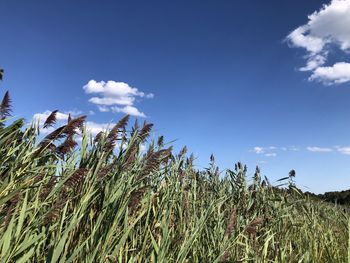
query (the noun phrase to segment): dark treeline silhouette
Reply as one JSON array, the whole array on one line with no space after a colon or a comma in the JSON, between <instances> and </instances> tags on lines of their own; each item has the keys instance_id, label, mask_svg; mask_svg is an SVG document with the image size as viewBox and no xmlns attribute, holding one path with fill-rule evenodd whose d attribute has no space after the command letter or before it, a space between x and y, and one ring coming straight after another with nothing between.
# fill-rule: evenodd
<instances>
[{"instance_id":1,"label":"dark treeline silhouette","mask_svg":"<svg viewBox=\"0 0 350 263\"><path fill-rule=\"evenodd\" d=\"M329 202L341 205L350 205L350 190L345 190L343 191L338 191L326 192L323 194L319 194L317 195L313 193L308 192L304 193L314 198L316 198Z\"/></svg>"}]
</instances>

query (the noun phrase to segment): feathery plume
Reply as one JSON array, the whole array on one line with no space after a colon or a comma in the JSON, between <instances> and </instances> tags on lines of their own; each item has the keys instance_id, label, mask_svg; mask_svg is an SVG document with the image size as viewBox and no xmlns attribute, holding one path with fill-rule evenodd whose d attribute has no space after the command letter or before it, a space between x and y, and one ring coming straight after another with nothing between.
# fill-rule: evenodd
<instances>
[{"instance_id":1,"label":"feathery plume","mask_svg":"<svg viewBox=\"0 0 350 263\"><path fill-rule=\"evenodd\" d=\"M118 122L111 130L107 136L106 150L108 151L113 149L114 148L116 144L116 140L118 139L118 133L123 130L125 130L125 126L126 126L129 120L130 116L128 114L118 121Z\"/></svg>"},{"instance_id":2,"label":"feathery plume","mask_svg":"<svg viewBox=\"0 0 350 263\"><path fill-rule=\"evenodd\" d=\"M0 119L4 119L9 116L12 115L10 114L12 110L11 109L11 101L9 93L7 90L4 96L0 105Z\"/></svg>"},{"instance_id":3,"label":"feathery plume","mask_svg":"<svg viewBox=\"0 0 350 263\"><path fill-rule=\"evenodd\" d=\"M68 201L67 195L63 193L61 195L54 204L51 210L46 215L44 218L44 224L49 224L55 221L59 216L62 210Z\"/></svg>"},{"instance_id":4,"label":"feathery plume","mask_svg":"<svg viewBox=\"0 0 350 263\"><path fill-rule=\"evenodd\" d=\"M101 131L95 136L94 141L94 143L98 143L101 139L104 133L105 132Z\"/></svg>"},{"instance_id":5,"label":"feathery plume","mask_svg":"<svg viewBox=\"0 0 350 263\"><path fill-rule=\"evenodd\" d=\"M133 127L131 127L135 130L138 130L139 128L139 124L138 119L135 119L135 121Z\"/></svg>"},{"instance_id":6,"label":"feathery plume","mask_svg":"<svg viewBox=\"0 0 350 263\"><path fill-rule=\"evenodd\" d=\"M253 177L255 181L255 182L260 183L261 178L260 173L260 169L257 165L256 167L256 171L255 169L254 177Z\"/></svg>"},{"instance_id":7,"label":"feathery plume","mask_svg":"<svg viewBox=\"0 0 350 263\"><path fill-rule=\"evenodd\" d=\"M215 158L214 154L211 154L210 158L210 162L213 163L215 162Z\"/></svg>"},{"instance_id":8,"label":"feathery plume","mask_svg":"<svg viewBox=\"0 0 350 263\"><path fill-rule=\"evenodd\" d=\"M52 111L50 115L47 118L43 126L43 128L47 128L54 125L56 123L57 119L57 116L56 118L58 110L53 110L55 111Z\"/></svg>"},{"instance_id":9,"label":"feathery plume","mask_svg":"<svg viewBox=\"0 0 350 263\"><path fill-rule=\"evenodd\" d=\"M153 124L148 123L144 123L144 124L138 136L140 140L141 143L145 141L149 135L150 132L153 126Z\"/></svg>"},{"instance_id":10,"label":"feathery plume","mask_svg":"<svg viewBox=\"0 0 350 263\"><path fill-rule=\"evenodd\" d=\"M294 169L292 169L289 173L289 177L295 177L296 173Z\"/></svg>"},{"instance_id":11,"label":"feathery plume","mask_svg":"<svg viewBox=\"0 0 350 263\"><path fill-rule=\"evenodd\" d=\"M44 201L50 193L52 189L53 189L57 182L57 178L54 176L52 176L48 182L48 183L45 184L43 188L39 194L39 199L40 201Z\"/></svg>"},{"instance_id":12,"label":"feathery plume","mask_svg":"<svg viewBox=\"0 0 350 263\"><path fill-rule=\"evenodd\" d=\"M68 135L65 140L61 145L56 148L56 151L63 156L64 155L68 153L77 146L77 142L74 140L72 135Z\"/></svg>"},{"instance_id":13,"label":"feathery plume","mask_svg":"<svg viewBox=\"0 0 350 263\"><path fill-rule=\"evenodd\" d=\"M160 164L166 160L168 159L171 154L171 148L167 149L160 150L151 154L147 159L143 170L143 174L146 175L151 173L157 169L158 167L159 169Z\"/></svg>"},{"instance_id":14,"label":"feathery plume","mask_svg":"<svg viewBox=\"0 0 350 263\"><path fill-rule=\"evenodd\" d=\"M187 152L187 148L185 145L180 151L178 155L180 159L181 158L184 157L184 156Z\"/></svg>"},{"instance_id":15,"label":"feathery plume","mask_svg":"<svg viewBox=\"0 0 350 263\"><path fill-rule=\"evenodd\" d=\"M64 184L69 187L76 189L79 189L84 180L85 176L88 171L88 169L86 168L79 168L70 176Z\"/></svg>"},{"instance_id":16,"label":"feathery plume","mask_svg":"<svg viewBox=\"0 0 350 263\"><path fill-rule=\"evenodd\" d=\"M100 169L99 170L97 176L99 178L103 178L113 169L113 165L111 164L108 165Z\"/></svg>"},{"instance_id":17,"label":"feathery plume","mask_svg":"<svg viewBox=\"0 0 350 263\"><path fill-rule=\"evenodd\" d=\"M228 224L225 231L224 237L229 238L230 238L233 231L236 226L237 222L237 213L236 209L233 209L232 214L231 212L230 218L228 222ZM223 262L228 261L230 257L230 253L229 250L225 250L224 254L221 257L220 261Z\"/></svg>"},{"instance_id":18,"label":"feathery plume","mask_svg":"<svg viewBox=\"0 0 350 263\"><path fill-rule=\"evenodd\" d=\"M86 116L84 115L71 120L66 126L65 130L64 131L65 134L70 135L76 134L76 130L78 129L82 130L83 129L83 125L86 119Z\"/></svg>"},{"instance_id":19,"label":"feathery plume","mask_svg":"<svg viewBox=\"0 0 350 263\"><path fill-rule=\"evenodd\" d=\"M263 218L257 218L253 220L246 228L247 233L253 236L255 236L257 232L257 226L263 223Z\"/></svg>"},{"instance_id":20,"label":"feathery plume","mask_svg":"<svg viewBox=\"0 0 350 263\"><path fill-rule=\"evenodd\" d=\"M132 192L128 203L128 206L130 210L130 214L132 214L136 212L139 206L141 200L144 194L149 187L147 186L145 186L141 188Z\"/></svg>"},{"instance_id":21,"label":"feathery plume","mask_svg":"<svg viewBox=\"0 0 350 263\"><path fill-rule=\"evenodd\" d=\"M157 145L159 148L163 147L164 145L164 137L163 136L159 136L158 138Z\"/></svg>"},{"instance_id":22,"label":"feathery plume","mask_svg":"<svg viewBox=\"0 0 350 263\"><path fill-rule=\"evenodd\" d=\"M186 160L186 165L189 166L193 166L194 157L193 152L190 156L190 158L189 156Z\"/></svg>"},{"instance_id":23,"label":"feathery plume","mask_svg":"<svg viewBox=\"0 0 350 263\"><path fill-rule=\"evenodd\" d=\"M231 214L230 217L228 224L225 231L225 236L229 238L231 235L236 225L237 218L237 214L236 209L234 209Z\"/></svg>"},{"instance_id":24,"label":"feathery plume","mask_svg":"<svg viewBox=\"0 0 350 263\"><path fill-rule=\"evenodd\" d=\"M17 204L20 199L21 195L22 194L18 193L7 203L7 208L6 215L4 220L4 224L5 228L6 230L6 228L10 222L12 215L15 209Z\"/></svg>"},{"instance_id":25,"label":"feathery plume","mask_svg":"<svg viewBox=\"0 0 350 263\"><path fill-rule=\"evenodd\" d=\"M120 128L121 130L125 129L126 126L129 120L130 116L131 115L126 115L121 119L120 119L116 126L116 127L119 131Z\"/></svg>"},{"instance_id":26,"label":"feathery plume","mask_svg":"<svg viewBox=\"0 0 350 263\"><path fill-rule=\"evenodd\" d=\"M39 146L41 152L44 148L45 148L52 142L58 139L61 139L65 137L64 131L66 127L66 125L65 125L58 128L49 134L40 142L38 146Z\"/></svg>"}]
</instances>

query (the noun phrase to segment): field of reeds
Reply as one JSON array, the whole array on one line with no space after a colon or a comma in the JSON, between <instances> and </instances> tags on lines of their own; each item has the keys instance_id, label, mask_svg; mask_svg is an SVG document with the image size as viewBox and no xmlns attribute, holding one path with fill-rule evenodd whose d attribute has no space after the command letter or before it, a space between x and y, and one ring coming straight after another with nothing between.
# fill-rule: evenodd
<instances>
[{"instance_id":1,"label":"field of reeds","mask_svg":"<svg viewBox=\"0 0 350 263\"><path fill-rule=\"evenodd\" d=\"M262 178L257 167L253 178L247 178L247 168L239 162L233 168L220 173L213 156L209 160L208 168L200 171L193 166L193 155L188 156L185 148L175 154L162 136L155 140L150 139L152 124L130 125L127 115L109 129L92 138L85 130L85 116L67 119L67 124L57 128L47 136L40 135L39 128L35 123L29 125L22 119L10 118L11 102L7 92L0 107L0 262L349 262L349 216L344 210L323 202L312 200L298 190L293 181L295 174L293 170L273 186L266 178ZM56 120L54 110L43 125L46 127L54 126ZM147 149L143 152L140 145L147 145ZM82 135L82 141L76 141Z\"/></svg>"}]
</instances>

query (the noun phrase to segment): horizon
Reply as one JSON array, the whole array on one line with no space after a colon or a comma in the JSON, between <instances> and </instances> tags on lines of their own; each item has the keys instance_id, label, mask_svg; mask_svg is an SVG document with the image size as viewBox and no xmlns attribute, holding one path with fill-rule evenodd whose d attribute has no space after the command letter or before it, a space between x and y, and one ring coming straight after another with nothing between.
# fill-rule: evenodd
<instances>
[{"instance_id":1,"label":"horizon","mask_svg":"<svg viewBox=\"0 0 350 263\"><path fill-rule=\"evenodd\" d=\"M209 165L209 157L213 153L221 169L231 168L239 161L248 166L248 176L253 176L256 164L272 182L286 176L291 169L296 170L296 185L303 190L318 193L350 189L349 167L350 151L350 108L348 104L350 96L350 26L350 0L328 1L314 1L301 4L294 1L286 1L278 4L274 1L255 2L239 1L179 1L172 3L152 1L153 5L140 1L130 3L107 1L102 5L92 1L29 2L3 1L0 16L2 31L0 45L0 67L5 70L4 79L0 85L2 91L10 90L15 117L42 120L53 110L59 109L58 121L65 121L69 113L76 115L88 115L88 127L93 135L127 114L155 125L153 136L164 135L166 142L172 141L177 150L186 145L196 157L196 166L200 169Z\"/></svg>"}]
</instances>

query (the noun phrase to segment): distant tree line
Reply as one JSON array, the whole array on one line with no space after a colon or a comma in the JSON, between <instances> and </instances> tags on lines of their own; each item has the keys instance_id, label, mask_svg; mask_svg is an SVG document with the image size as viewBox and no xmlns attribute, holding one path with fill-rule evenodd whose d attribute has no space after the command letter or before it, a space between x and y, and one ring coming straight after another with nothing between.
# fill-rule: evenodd
<instances>
[{"instance_id":1,"label":"distant tree line","mask_svg":"<svg viewBox=\"0 0 350 263\"><path fill-rule=\"evenodd\" d=\"M350 205L350 190L345 190L343 191L338 191L326 192L323 194L319 194L317 195L313 193L307 192L304 193L310 196L310 197L319 199L336 204L343 205Z\"/></svg>"}]
</instances>

